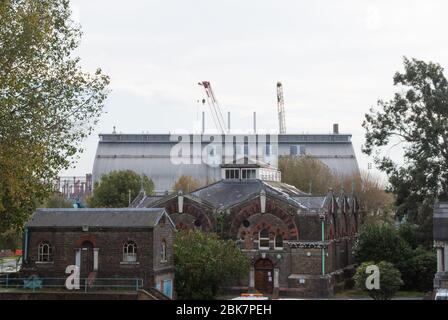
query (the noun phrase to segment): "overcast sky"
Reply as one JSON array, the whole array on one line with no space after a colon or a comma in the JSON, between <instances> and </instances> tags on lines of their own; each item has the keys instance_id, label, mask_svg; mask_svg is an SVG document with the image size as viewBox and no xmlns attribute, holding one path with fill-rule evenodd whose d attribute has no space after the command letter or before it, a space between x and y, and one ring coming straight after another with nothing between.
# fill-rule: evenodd
<instances>
[{"instance_id":1,"label":"overcast sky","mask_svg":"<svg viewBox=\"0 0 448 320\"><path fill-rule=\"evenodd\" d=\"M115 125L118 132L127 133L189 131L198 130L201 108L196 102L205 96L197 81L210 80L224 113L230 111L232 115L232 130L251 131L253 111L257 111L257 128L261 131L277 130L276 81L282 81L284 89L287 133L331 133L333 123L340 123L340 132L353 134L353 143L361 169L366 169L370 160L360 152L364 134L361 124L367 111L380 99L389 99L394 91L392 77L395 72L402 69L402 56L408 56L440 63L444 67L448 66L447 19L448 1L393 0L389 1L329 0L325 1L235 0L156 1L140 0L72 0L73 18L80 22L84 33L79 51L83 66L90 71L100 66L111 78L111 93L105 107L107 113L103 116L95 133L83 144L86 150L79 160L77 167L62 173L69 175L82 175L91 172L99 133L110 133ZM206 127L213 129L210 117Z\"/></svg>"}]
</instances>

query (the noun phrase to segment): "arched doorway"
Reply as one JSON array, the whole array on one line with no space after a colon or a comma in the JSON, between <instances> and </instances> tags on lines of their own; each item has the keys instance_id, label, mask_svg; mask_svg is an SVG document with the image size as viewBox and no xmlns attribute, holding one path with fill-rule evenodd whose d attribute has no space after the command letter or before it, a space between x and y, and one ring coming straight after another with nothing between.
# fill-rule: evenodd
<instances>
[{"instance_id":1,"label":"arched doorway","mask_svg":"<svg viewBox=\"0 0 448 320\"><path fill-rule=\"evenodd\" d=\"M269 294L273 294L273 284L274 284L273 280L274 276L273 263L268 259L260 259L255 262L254 268L255 274L255 289L262 293Z\"/></svg>"},{"instance_id":2,"label":"arched doorway","mask_svg":"<svg viewBox=\"0 0 448 320\"><path fill-rule=\"evenodd\" d=\"M94 259L93 246L92 242L88 241L84 241L81 246L81 260L80 277L83 278L87 278L89 275L94 269Z\"/></svg>"}]
</instances>

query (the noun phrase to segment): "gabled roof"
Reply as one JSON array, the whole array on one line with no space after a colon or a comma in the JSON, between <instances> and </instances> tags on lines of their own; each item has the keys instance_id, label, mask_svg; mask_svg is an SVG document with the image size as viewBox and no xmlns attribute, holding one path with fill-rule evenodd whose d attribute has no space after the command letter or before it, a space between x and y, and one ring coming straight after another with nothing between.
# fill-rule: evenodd
<instances>
[{"instance_id":1,"label":"gabled roof","mask_svg":"<svg viewBox=\"0 0 448 320\"><path fill-rule=\"evenodd\" d=\"M166 212L164 208L96 208L74 209L65 209L58 208L54 209L38 209L31 217L25 227L80 227L84 226L93 227L120 228L151 228L155 227L164 215L174 228L174 224L171 220Z\"/></svg>"},{"instance_id":2,"label":"gabled roof","mask_svg":"<svg viewBox=\"0 0 448 320\"><path fill-rule=\"evenodd\" d=\"M298 202L308 209L313 210L321 210L325 208L325 205L327 197L325 196L308 196L306 197L294 197L294 200Z\"/></svg>"}]
</instances>

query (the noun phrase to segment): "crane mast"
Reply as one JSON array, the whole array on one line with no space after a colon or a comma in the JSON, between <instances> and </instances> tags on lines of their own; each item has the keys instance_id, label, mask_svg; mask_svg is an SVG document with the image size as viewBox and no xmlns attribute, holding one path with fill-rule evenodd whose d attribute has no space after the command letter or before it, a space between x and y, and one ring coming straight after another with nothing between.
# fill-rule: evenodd
<instances>
[{"instance_id":1,"label":"crane mast","mask_svg":"<svg viewBox=\"0 0 448 320\"><path fill-rule=\"evenodd\" d=\"M284 103L283 92L283 88L281 82L277 82L277 99L278 113L279 129L279 133L281 134L285 134L286 132L285 114Z\"/></svg>"},{"instance_id":2,"label":"crane mast","mask_svg":"<svg viewBox=\"0 0 448 320\"><path fill-rule=\"evenodd\" d=\"M228 133L226 128L226 124L219 105L210 83L209 81L204 81L197 83L201 86L203 86L206 93L206 100L211 112L211 115L214 123L218 131L224 134Z\"/></svg>"}]
</instances>

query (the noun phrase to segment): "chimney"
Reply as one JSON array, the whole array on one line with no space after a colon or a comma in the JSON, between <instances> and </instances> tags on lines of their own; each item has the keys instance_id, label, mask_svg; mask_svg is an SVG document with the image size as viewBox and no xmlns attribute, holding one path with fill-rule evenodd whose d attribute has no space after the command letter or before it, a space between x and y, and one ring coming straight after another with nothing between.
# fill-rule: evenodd
<instances>
[{"instance_id":1,"label":"chimney","mask_svg":"<svg viewBox=\"0 0 448 320\"><path fill-rule=\"evenodd\" d=\"M228 112L228 133L230 133L231 124L230 126L231 119L230 116L230 112Z\"/></svg>"},{"instance_id":2,"label":"chimney","mask_svg":"<svg viewBox=\"0 0 448 320\"><path fill-rule=\"evenodd\" d=\"M206 112L202 111L202 134L204 134L205 130L205 113Z\"/></svg>"},{"instance_id":3,"label":"chimney","mask_svg":"<svg viewBox=\"0 0 448 320\"><path fill-rule=\"evenodd\" d=\"M339 126L336 122L336 124L333 124L333 134L339 134Z\"/></svg>"},{"instance_id":4,"label":"chimney","mask_svg":"<svg viewBox=\"0 0 448 320\"><path fill-rule=\"evenodd\" d=\"M254 134L256 134L256 112L253 112L253 126Z\"/></svg>"}]
</instances>

